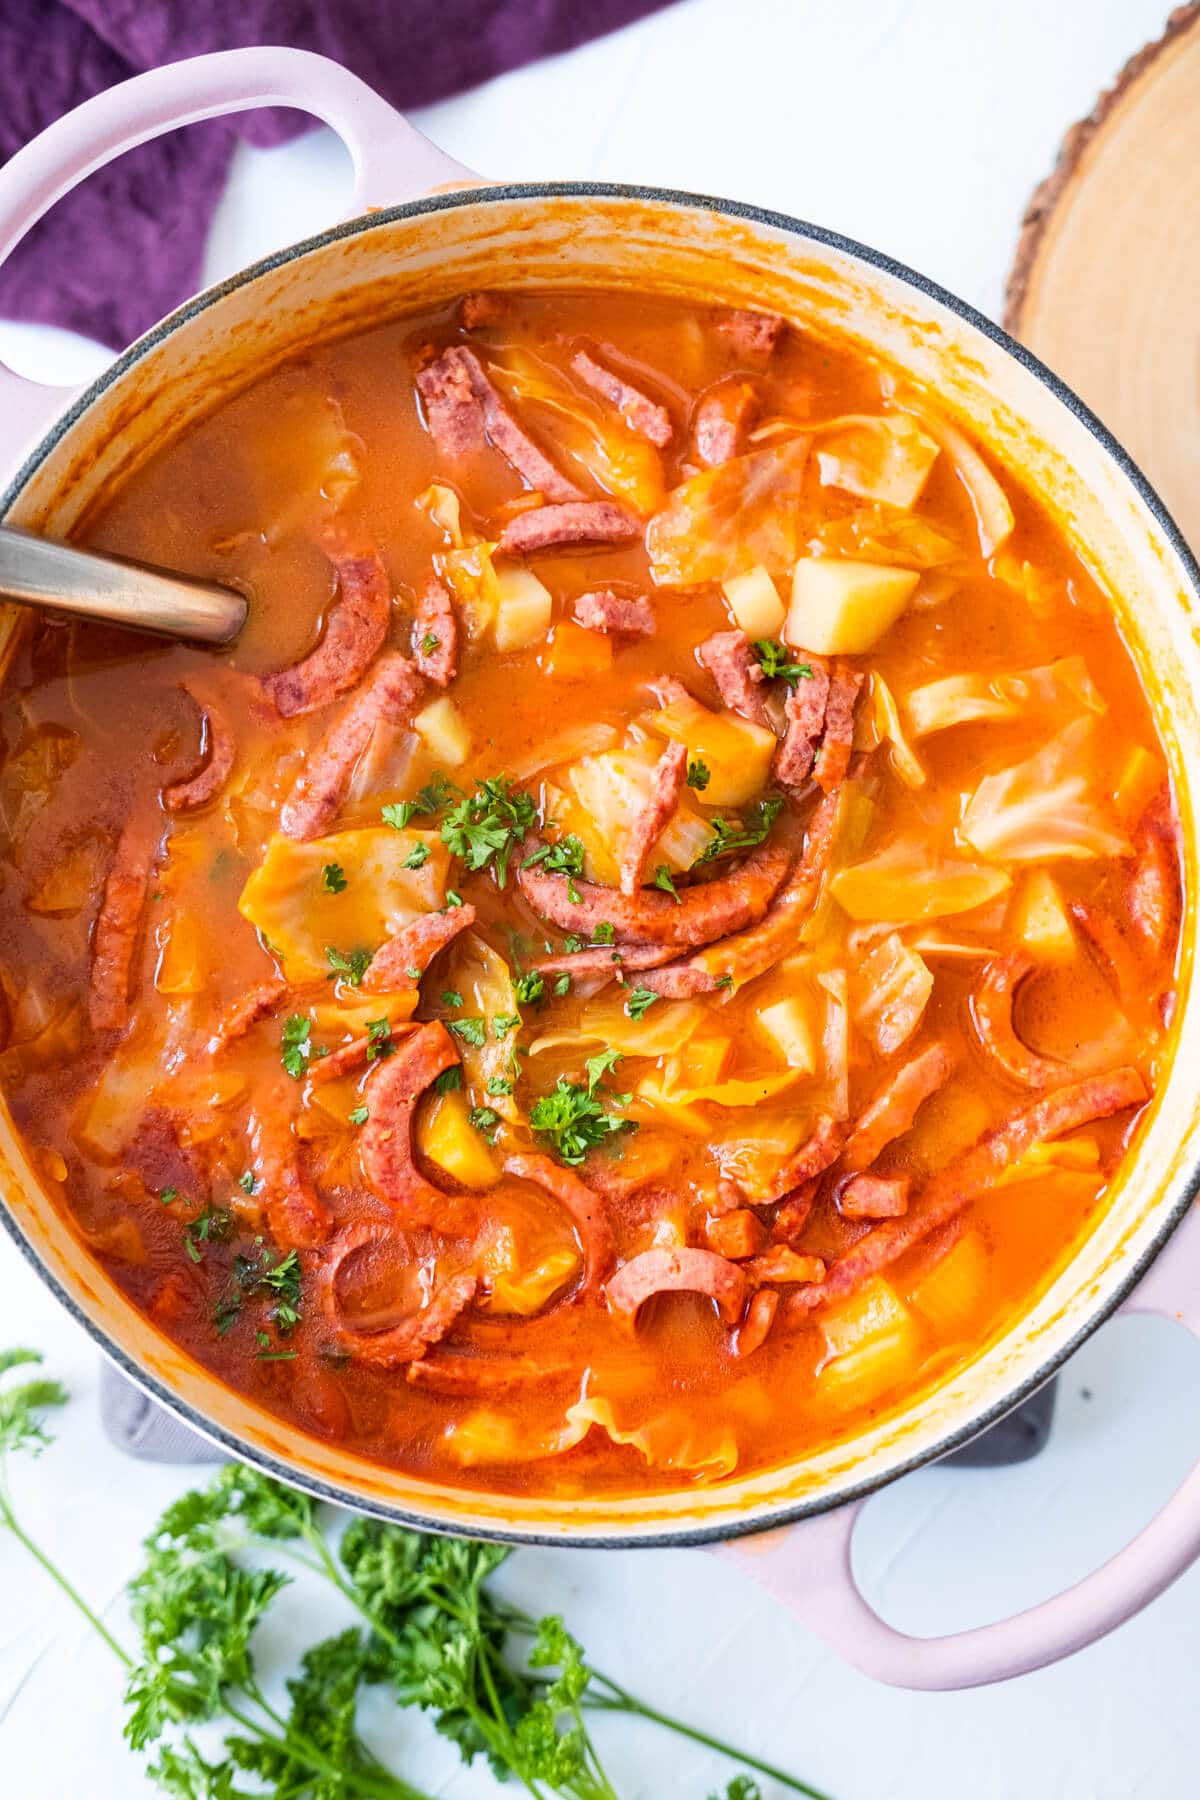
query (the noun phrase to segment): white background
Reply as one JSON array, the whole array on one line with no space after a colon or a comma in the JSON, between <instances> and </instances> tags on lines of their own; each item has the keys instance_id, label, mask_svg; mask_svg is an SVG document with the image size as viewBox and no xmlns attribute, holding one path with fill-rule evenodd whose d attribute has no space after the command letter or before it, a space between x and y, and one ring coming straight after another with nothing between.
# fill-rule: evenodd
<instances>
[{"instance_id":1,"label":"white background","mask_svg":"<svg viewBox=\"0 0 1200 1800\"><path fill-rule=\"evenodd\" d=\"M425 112L418 123L464 163L493 176L633 179L748 199L842 229L916 266L995 315L1025 197L1051 164L1059 138L1133 50L1163 27L1163 0L717 0L687 0L639 27ZM652 1699L747 1743L845 1800L1192 1800L1200 1755L1200 1570L1108 1641L1059 1668L988 1692L914 1697L878 1688L846 1669L732 1566L695 1552L588 1553L521 1551L503 1577L531 1610L562 1608L596 1660ZM925 1470L873 1500L857 1533L856 1562L867 1593L894 1623L916 1632L962 1628L1035 1601L1112 1552L1161 1503L1200 1447L1200 1351L1168 1324L1130 1319L1104 1329L1063 1376L1053 1444L1037 1462L1001 1472ZM22 1514L120 1632L125 1627L121 1590L154 1511L193 1478L183 1471L127 1462L104 1441L96 1421L96 1354L5 1241L0 1241L0 1342L39 1344L75 1394L51 1453L13 1469ZM119 1677L107 1654L11 1542L0 1541L0 1789L14 1800L119 1800L145 1789L119 1738ZM348 185L348 163L338 143L322 131L278 152L241 154L213 231L206 274L213 279L335 217ZM630 1800L704 1796L726 1775L714 1760L635 1727L604 1739L619 1790ZM500 1792L484 1771L465 1772L418 1718L373 1721L418 1784L461 1800ZM103 353L63 334L0 325L0 356L47 379L80 380L102 367ZM295 1632L317 1637L342 1622L323 1595L300 1589L288 1603Z\"/></svg>"}]
</instances>

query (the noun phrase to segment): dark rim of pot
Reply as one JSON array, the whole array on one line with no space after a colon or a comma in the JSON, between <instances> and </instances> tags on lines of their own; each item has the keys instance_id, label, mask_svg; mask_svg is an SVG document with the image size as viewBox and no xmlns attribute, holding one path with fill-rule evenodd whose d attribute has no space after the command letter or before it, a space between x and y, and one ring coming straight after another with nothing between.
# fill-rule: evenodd
<instances>
[{"instance_id":1,"label":"dark rim of pot","mask_svg":"<svg viewBox=\"0 0 1200 1800\"><path fill-rule=\"evenodd\" d=\"M404 203L340 223L254 263L187 302L121 354L74 402L37 446L0 497L0 519L5 517L32 476L86 411L149 352L223 298L272 271L337 242L414 217L471 206L560 198L634 200L743 220L858 259L946 308L1011 356L1085 427L1137 494L1166 538L1200 603L1200 567L1165 504L1136 463L1076 393L1006 331L940 285L885 254L834 231L777 212L736 201L647 186L589 182L515 183L458 190ZM28 1261L111 1362L128 1378L182 1422L232 1456L314 1498L402 1526L517 1545L603 1549L680 1547L722 1542L795 1523L865 1498L902 1476L938 1460L994 1425L1044 1384L1121 1305L1159 1255L1200 1192L1200 1168L1193 1168L1150 1245L1078 1330L1028 1377L946 1434L933 1447L827 1497L755 1507L751 1518L723 1518L710 1524L609 1533L508 1529L470 1518L462 1526L347 1491L295 1468L209 1421L141 1367L88 1318L71 1293L47 1267L6 1206L0 1204L0 1219ZM701 1493L715 1498L721 1490L710 1488Z\"/></svg>"}]
</instances>

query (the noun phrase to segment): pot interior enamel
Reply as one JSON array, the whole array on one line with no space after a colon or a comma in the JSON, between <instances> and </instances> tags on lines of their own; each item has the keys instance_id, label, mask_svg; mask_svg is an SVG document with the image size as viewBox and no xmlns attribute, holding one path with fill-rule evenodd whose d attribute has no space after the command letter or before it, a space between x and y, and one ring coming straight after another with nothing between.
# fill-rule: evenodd
<instances>
[{"instance_id":1,"label":"pot interior enamel","mask_svg":"<svg viewBox=\"0 0 1200 1800\"><path fill-rule=\"evenodd\" d=\"M482 286L612 287L778 310L806 330L839 338L930 386L1010 471L1040 493L1108 591L1156 711L1185 828L1187 890L1195 892L1194 780L1200 767L1200 577L1150 490L1085 411L988 325L908 273L843 241L770 216L695 198L568 184L451 194L364 218L274 258L193 302L127 353L31 457L1 505L8 521L61 537L95 511L119 482L169 436L307 344ZM880 1418L853 1439L793 1464L698 1490L593 1500L503 1497L430 1483L376 1467L298 1432L225 1387L130 1308L82 1248L42 1189L5 1110L0 1118L0 1184L19 1237L103 1345L159 1396L230 1449L322 1494L389 1515L480 1533L547 1540L652 1542L724 1537L832 1506L940 1453L1010 1407L1044 1377L1133 1285L1188 1206L1200 1157L1200 1132L1190 1071L1200 1064L1200 1013L1191 990L1195 921L1187 909L1171 1074L1142 1127L1139 1147L1088 1238L1048 1280L1027 1313L938 1389ZM18 619L0 614L0 648L11 644Z\"/></svg>"}]
</instances>

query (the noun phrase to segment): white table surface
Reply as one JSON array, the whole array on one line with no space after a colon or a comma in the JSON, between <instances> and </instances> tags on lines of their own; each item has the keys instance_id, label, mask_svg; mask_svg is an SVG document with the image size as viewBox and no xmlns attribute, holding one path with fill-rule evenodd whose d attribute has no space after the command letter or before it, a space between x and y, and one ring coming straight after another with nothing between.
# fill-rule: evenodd
<instances>
[{"instance_id":1,"label":"white table surface","mask_svg":"<svg viewBox=\"0 0 1200 1800\"><path fill-rule=\"evenodd\" d=\"M688 0L637 27L424 112L417 122L465 163L493 175L628 178L747 198L830 225L891 251L995 315L1024 199L1051 162L1059 138L1133 49L1162 28L1164 0L856 0ZM1200 1570L1108 1640L1060 1667L992 1691L918 1697L878 1688L846 1668L733 1567L692 1551L609 1554L531 1550L514 1556L504 1579L534 1609L561 1608L598 1661L655 1700L742 1740L847 1800L1191 1800L1199 1785ZM1162 1502L1200 1445L1200 1352L1180 1329L1129 1319L1104 1328L1063 1376L1052 1445L1037 1461L1009 1471L922 1471L872 1501L857 1533L856 1561L866 1592L894 1623L916 1632L962 1628L1036 1601L1113 1552ZM13 1470L22 1513L119 1631L124 1626L122 1588L154 1512L194 1476L125 1460L102 1439L95 1411L97 1368L94 1350L5 1241L0 1241L0 1343L38 1344L74 1393L52 1452ZM119 1737L119 1678L109 1656L10 1541L0 1540L0 1791L16 1800L124 1800L146 1790ZM207 271L214 278L336 216L349 177L346 156L326 131L275 152L241 154L212 234ZM605 1739L621 1793L630 1800L706 1795L723 1772L713 1758L635 1728ZM418 1717L371 1723L401 1753L408 1778L455 1799L501 1792L483 1770L465 1771ZM104 353L62 333L0 325L0 356L45 379L82 380L104 364ZM340 1622L323 1599L301 1586L288 1604L297 1629L315 1638Z\"/></svg>"}]
</instances>

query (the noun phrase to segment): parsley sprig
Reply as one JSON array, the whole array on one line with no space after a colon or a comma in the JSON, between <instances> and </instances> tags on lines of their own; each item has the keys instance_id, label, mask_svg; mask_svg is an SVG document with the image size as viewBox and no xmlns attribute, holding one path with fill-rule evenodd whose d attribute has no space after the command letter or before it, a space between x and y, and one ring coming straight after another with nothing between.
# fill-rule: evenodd
<instances>
[{"instance_id":1,"label":"parsley sprig","mask_svg":"<svg viewBox=\"0 0 1200 1800\"><path fill-rule=\"evenodd\" d=\"M786 647L775 640L754 640L752 647L766 679L782 679L789 687L794 688L800 679L813 679L813 671L810 664L791 661Z\"/></svg>"},{"instance_id":2,"label":"parsley sprig","mask_svg":"<svg viewBox=\"0 0 1200 1800\"><path fill-rule=\"evenodd\" d=\"M758 803L753 816L727 820L722 817L714 817L710 822L713 834L712 839L696 859L694 866L699 866L721 857L756 847L765 840L784 805L783 796L767 796Z\"/></svg>"},{"instance_id":3,"label":"parsley sprig","mask_svg":"<svg viewBox=\"0 0 1200 1800\"><path fill-rule=\"evenodd\" d=\"M613 1071L621 1058L621 1052L609 1049L585 1061L586 1084L573 1083L561 1076L554 1089L534 1101L529 1113L530 1124L536 1136L566 1165L578 1165L584 1161L589 1151L613 1135L637 1130L636 1121L617 1117L607 1109L609 1105L619 1110L629 1105L633 1095L626 1093L614 1093L600 1085L605 1075Z\"/></svg>"},{"instance_id":4,"label":"parsley sprig","mask_svg":"<svg viewBox=\"0 0 1200 1800\"><path fill-rule=\"evenodd\" d=\"M536 822L537 813L534 801L528 793L514 786L511 777L501 775L477 782L474 793L463 797L447 814L441 828L442 839L450 851L464 861L469 871L476 872L490 867L500 888L506 887L509 865L513 852Z\"/></svg>"},{"instance_id":5,"label":"parsley sprig","mask_svg":"<svg viewBox=\"0 0 1200 1800\"><path fill-rule=\"evenodd\" d=\"M798 1779L648 1705L589 1662L581 1645L556 1614L538 1618L492 1594L488 1580L511 1553L506 1547L418 1533L374 1520L353 1518L337 1540L317 1503L250 1469L227 1464L206 1487L185 1492L155 1521L129 1592L137 1645L127 1650L19 1522L9 1491L7 1452L39 1453L49 1441L42 1415L68 1399L60 1384L38 1377L0 1389L0 1523L57 1584L125 1668L126 1740L156 1756L147 1771L161 1792L183 1800L240 1800L252 1791L290 1800L426 1800L419 1790L389 1769L358 1733L359 1702L373 1690L426 1712L467 1762L485 1756L499 1777L512 1776L534 1800L618 1800L588 1729L589 1713L637 1717L736 1760L811 1800L826 1798ZM312 1645L287 1683L286 1707L268 1701L259 1630L291 1578L288 1563L327 1581L359 1617L347 1628ZM725 1789L725 1800L759 1800L751 1777L738 1775ZM0 1352L0 1373L41 1360L34 1351ZM202 1750L191 1732L207 1724Z\"/></svg>"}]
</instances>

